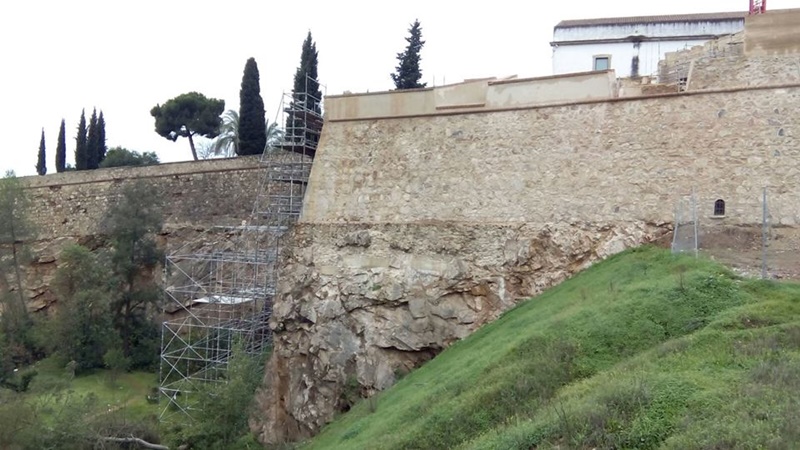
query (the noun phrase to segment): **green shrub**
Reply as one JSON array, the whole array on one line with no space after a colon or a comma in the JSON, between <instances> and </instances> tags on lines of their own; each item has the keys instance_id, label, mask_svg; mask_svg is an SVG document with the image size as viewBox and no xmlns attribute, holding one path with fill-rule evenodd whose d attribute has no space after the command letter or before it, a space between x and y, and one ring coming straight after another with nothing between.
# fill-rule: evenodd
<instances>
[{"instance_id":1,"label":"green shrub","mask_svg":"<svg viewBox=\"0 0 800 450\"><path fill-rule=\"evenodd\" d=\"M115 382L119 374L128 371L131 366L131 362L130 358L126 357L120 348L116 347L112 347L104 353L103 359L105 366L110 369L111 381Z\"/></svg>"},{"instance_id":2,"label":"green shrub","mask_svg":"<svg viewBox=\"0 0 800 450\"><path fill-rule=\"evenodd\" d=\"M241 345L235 344L229 361L225 381L202 383L193 395L199 397L199 404L193 421L181 428L172 430L169 438L171 447L186 445L190 448L206 449L253 448L244 445L254 440L249 438L248 419L252 409L255 392L263 377L263 366L266 355L257 356L245 354Z\"/></svg>"},{"instance_id":3,"label":"green shrub","mask_svg":"<svg viewBox=\"0 0 800 450\"><path fill-rule=\"evenodd\" d=\"M2 385L19 393L26 392L34 378L39 374L34 368L28 368L21 371L14 373L10 376L8 376L2 381Z\"/></svg>"},{"instance_id":4,"label":"green shrub","mask_svg":"<svg viewBox=\"0 0 800 450\"><path fill-rule=\"evenodd\" d=\"M159 160L157 154L154 152L145 152L140 154L139 152L129 150L119 147L115 147L108 150L103 161L99 165L100 168L105 168L125 166L142 166L159 164Z\"/></svg>"}]
</instances>

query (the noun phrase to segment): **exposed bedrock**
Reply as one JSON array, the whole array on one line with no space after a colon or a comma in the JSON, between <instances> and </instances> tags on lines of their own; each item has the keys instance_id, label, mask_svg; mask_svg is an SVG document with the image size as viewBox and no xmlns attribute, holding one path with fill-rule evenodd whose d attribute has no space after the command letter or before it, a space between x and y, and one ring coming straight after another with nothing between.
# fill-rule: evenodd
<instances>
[{"instance_id":1,"label":"exposed bedrock","mask_svg":"<svg viewBox=\"0 0 800 450\"><path fill-rule=\"evenodd\" d=\"M264 388L258 394L259 409L253 424L263 442L293 441L313 435L339 411L347 410L357 396L367 396L391 386L399 375L420 366L452 343L464 337L518 303L567 278L597 260L642 243L653 241L669 232L668 224L639 222L633 223L582 223L549 225L440 223L410 224L302 224L295 227L281 270L281 279L270 325L274 329L275 348L267 369Z\"/></svg>"}]
</instances>

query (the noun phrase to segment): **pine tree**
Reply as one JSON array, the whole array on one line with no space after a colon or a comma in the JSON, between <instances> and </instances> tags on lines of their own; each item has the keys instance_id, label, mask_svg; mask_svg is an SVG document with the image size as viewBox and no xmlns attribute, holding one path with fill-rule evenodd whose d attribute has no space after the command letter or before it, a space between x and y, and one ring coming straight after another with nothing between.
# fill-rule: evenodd
<instances>
[{"instance_id":1,"label":"pine tree","mask_svg":"<svg viewBox=\"0 0 800 450\"><path fill-rule=\"evenodd\" d=\"M96 109L94 109L89 122L86 150L87 169L92 170L98 168L99 161L97 160L99 151L98 120Z\"/></svg>"},{"instance_id":2,"label":"pine tree","mask_svg":"<svg viewBox=\"0 0 800 450\"><path fill-rule=\"evenodd\" d=\"M87 132L85 114L86 111L82 110L81 116L78 128L78 132L76 138L75 161L75 166L76 170L87 170L89 161L87 150Z\"/></svg>"},{"instance_id":3,"label":"pine tree","mask_svg":"<svg viewBox=\"0 0 800 450\"><path fill-rule=\"evenodd\" d=\"M408 43L407 48L402 52L397 54L397 58L399 63L396 69L396 73L390 74L395 84L397 90L405 89L424 88L427 84L418 82L422 76L419 65L421 57L420 52L425 42L421 38L421 29L419 21L416 19L409 29L409 37L405 38Z\"/></svg>"},{"instance_id":4,"label":"pine tree","mask_svg":"<svg viewBox=\"0 0 800 450\"><path fill-rule=\"evenodd\" d=\"M104 160L107 150L104 115L101 109L98 119L98 143L96 160L99 168L100 163Z\"/></svg>"},{"instance_id":5,"label":"pine tree","mask_svg":"<svg viewBox=\"0 0 800 450\"><path fill-rule=\"evenodd\" d=\"M194 160L198 160L196 148L192 136L199 135L208 138L213 138L218 135L222 120L220 116L224 110L224 100L205 97L202 93L190 92L169 100L163 105L158 104L149 111L155 119L155 131L161 136L174 142L180 137L187 137Z\"/></svg>"},{"instance_id":6,"label":"pine tree","mask_svg":"<svg viewBox=\"0 0 800 450\"><path fill-rule=\"evenodd\" d=\"M304 134L302 130L306 130L305 137L306 145L311 145L315 147L322 129L322 121L315 116L321 116L321 105L322 95L318 81L318 53L310 31L309 31L302 47L300 64L294 76L294 86L292 96L292 105L291 110L305 109L310 113L289 113L286 126L286 138L299 143Z\"/></svg>"},{"instance_id":7,"label":"pine tree","mask_svg":"<svg viewBox=\"0 0 800 450\"><path fill-rule=\"evenodd\" d=\"M255 59L251 57L247 60L244 70L240 92L239 126L238 131L238 146L235 150L238 155L248 155L261 154L264 150L267 141L264 102L260 94L259 72Z\"/></svg>"},{"instance_id":8,"label":"pine tree","mask_svg":"<svg viewBox=\"0 0 800 450\"><path fill-rule=\"evenodd\" d=\"M64 119L62 119L59 132L56 153L56 159L55 163L57 173L64 172L66 168L66 151L65 128L65 123Z\"/></svg>"},{"instance_id":9,"label":"pine tree","mask_svg":"<svg viewBox=\"0 0 800 450\"><path fill-rule=\"evenodd\" d=\"M47 171L46 165L45 150L45 138L44 129L42 129L41 137L36 168L38 175L45 175Z\"/></svg>"}]
</instances>

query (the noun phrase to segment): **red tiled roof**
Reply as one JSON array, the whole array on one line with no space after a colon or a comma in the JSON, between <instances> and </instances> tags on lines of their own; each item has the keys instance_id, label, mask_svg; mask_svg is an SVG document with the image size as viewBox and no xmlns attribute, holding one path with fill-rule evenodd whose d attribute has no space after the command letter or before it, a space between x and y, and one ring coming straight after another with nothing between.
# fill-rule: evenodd
<instances>
[{"instance_id":1,"label":"red tiled roof","mask_svg":"<svg viewBox=\"0 0 800 450\"><path fill-rule=\"evenodd\" d=\"M591 26L614 25L637 24L663 23L686 22L721 21L736 19L744 19L748 14L748 12L721 12L717 13L683 14L675 15L642 16L609 18L586 19L574 20L564 20L558 23L555 28L586 27Z\"/></svg>"}]
</instances>

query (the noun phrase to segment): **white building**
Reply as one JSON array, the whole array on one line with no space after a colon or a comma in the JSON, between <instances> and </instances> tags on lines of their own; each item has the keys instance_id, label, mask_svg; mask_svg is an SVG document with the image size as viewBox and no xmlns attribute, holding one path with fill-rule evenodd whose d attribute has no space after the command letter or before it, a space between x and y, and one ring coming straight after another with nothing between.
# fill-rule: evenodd
<instances>
[{"instance_id":1,"label":"white building","mask_svg":"<svg viewBox=\"0 0 800 450\"><path fill-rule=\"evenodd\" d=\"M614 69L618 77L656 76L659 63L666 53L689 48L720 36L742 32L747 11L718 13L632 17L577 20L564 20L554 27L553 47L553 74L559 74Z\"/></svg>"}]
</instances>

